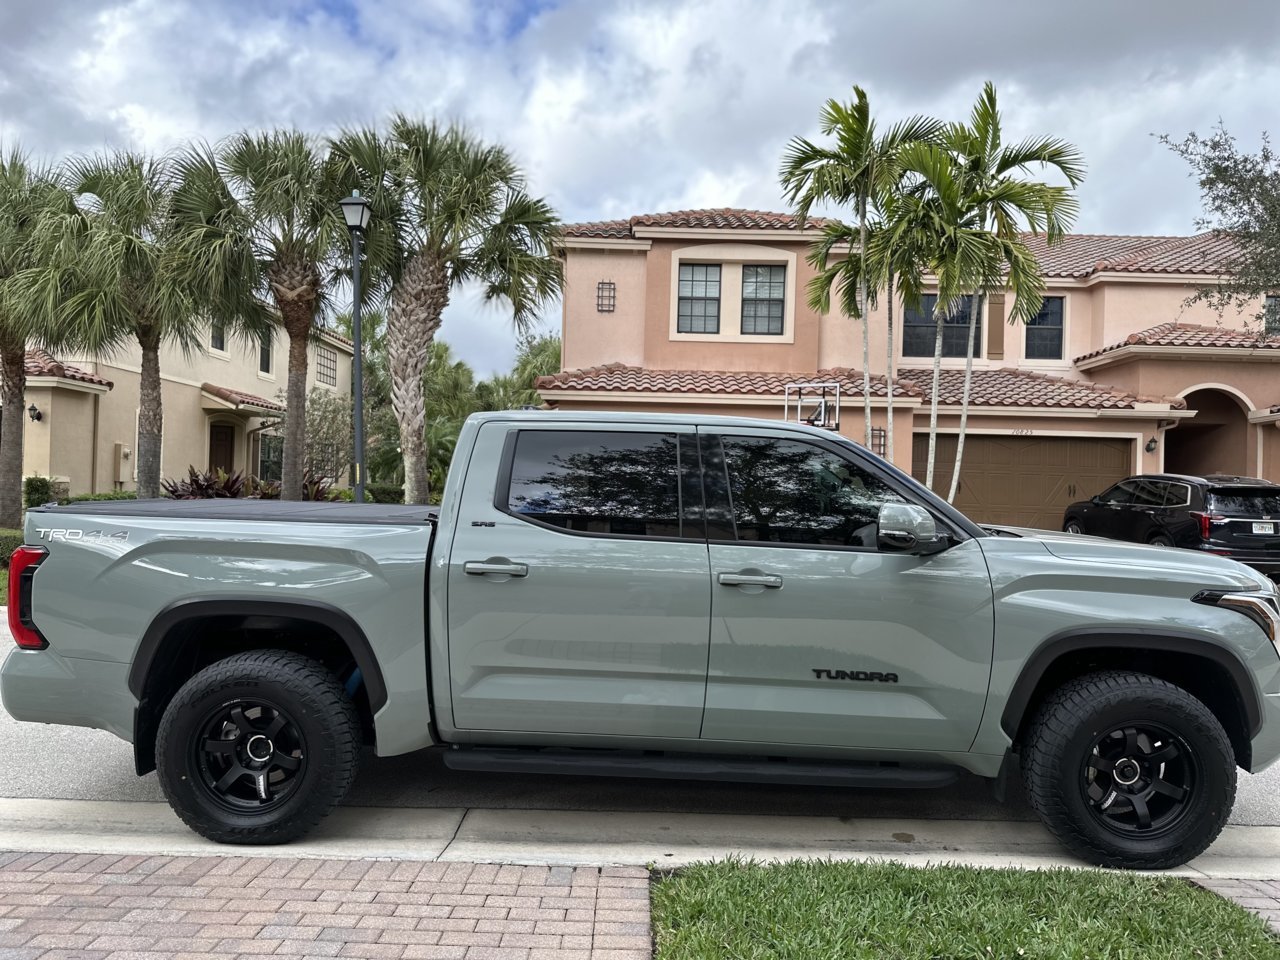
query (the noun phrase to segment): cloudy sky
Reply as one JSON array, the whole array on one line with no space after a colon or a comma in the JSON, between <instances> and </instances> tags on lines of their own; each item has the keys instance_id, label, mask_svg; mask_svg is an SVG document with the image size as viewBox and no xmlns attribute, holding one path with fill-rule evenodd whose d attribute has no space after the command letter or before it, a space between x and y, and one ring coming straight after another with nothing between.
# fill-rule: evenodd
<instances>
[{"instance_id":1,"label":"cloudy sky","mask_svg":"<svg viewBox=\"0 0 1280 960\"><path fill-rule=\"evenodd\" d=\"M1009 135L1053 134L1078 144L1089 164L1077 227L1081 232L1190 233L1200 202L1183 166L1152 134L1204 131L1220 119L1248 146L1273 122L1280 72L1280 4L1270 0L1105 0L1055 4L1007 0L687 0L4 0L0 5L0 140L51 157L121 146L164 151L191 137L216 138L238 128L294 125L320 132L377 121L393 110L462 121L515 150L536 192L547 196L567 222L709 205L782 209L775 172L784 143L795 134L813 135L821 101L862 84L884 122L916 112L961 119L986 79L996 82ZM509 326L500 309L483 307L464 292L448 309L443 336L481 373L506 366L511 354Z\"/></svg>"}]
</instances>

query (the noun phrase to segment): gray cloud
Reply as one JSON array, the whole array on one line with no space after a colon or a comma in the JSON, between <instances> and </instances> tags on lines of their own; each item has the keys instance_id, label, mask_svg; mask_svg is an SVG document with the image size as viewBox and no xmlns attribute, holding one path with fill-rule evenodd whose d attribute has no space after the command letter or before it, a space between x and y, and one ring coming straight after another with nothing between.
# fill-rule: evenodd
<instances>
[{"instance_id":1,"label":"gray cloud","mask_svg":"<svg viewBox=\"0 0 1280 960\"><path fill-rule=\"evenodd\" d=\"M1280 6L1268 0L1242 0L1227 7L1183 0L1155 3L1079 0L1072 4L874 0L857 4L814 0L665 0L455 3L450 0L233 0L213 4L196 0L12 0L0 7L0 137L52 157L119 144L163 151L190 137L216 138L238 128L289 124L327 132L380 119L393 110L466 121L477 133L506 142L521 158L536 191L549 197L566 219L592 219L697 205L781 206L775 172L784 143L795 134L814 135L820 102L861 83L885 120L919 111L949 118L964 115L985 78L997 82L1009 135L1053 134L1079 144L1089 162L1078 229L1097 232L1189 232L1200 202L1183 166L1150 134L1205 129L1221 118L1247 142L1270 123L1274 91L1280 88ZM512 353L508 319L466 292L448 309L443 334L481 373L505 367ZM558 307L550 307L545 322L558 323Z\"/></svg>"}]
</instances>

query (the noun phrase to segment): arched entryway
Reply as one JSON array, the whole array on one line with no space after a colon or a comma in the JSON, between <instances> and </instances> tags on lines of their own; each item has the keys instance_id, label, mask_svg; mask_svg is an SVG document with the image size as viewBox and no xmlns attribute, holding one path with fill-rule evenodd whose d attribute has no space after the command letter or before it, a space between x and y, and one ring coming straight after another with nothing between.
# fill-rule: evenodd
<instances>
[{"instance_id":1,"label":"arched entryway","mask_svg":"<svg viewBox=\"0 0 1280 960\"><path fill-rule=\"evenodd\" d=\"M1184 395L1189 409L1197 412L1194 418L1180 421L1177 427L1165 433L1165 468L1167 472L1195 475L1219 474L1238 475L1251 475L1248 464L1248 406L1233 394L1218 388L1208 387L1194 390Z\"/></svg>"}]
</instances>

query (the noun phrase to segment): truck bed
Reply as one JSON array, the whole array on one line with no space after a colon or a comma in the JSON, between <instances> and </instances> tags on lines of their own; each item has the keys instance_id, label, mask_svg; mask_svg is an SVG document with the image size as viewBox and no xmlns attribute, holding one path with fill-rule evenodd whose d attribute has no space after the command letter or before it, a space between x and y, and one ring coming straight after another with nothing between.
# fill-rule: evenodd
<instances>
[{"instance_id":1,"label":"truck bed","mask_svg":"<svg viewBox=\"0 0 1280 960\"><path fill-rule=\"evenodd\" d=\"M366 524L397 525L434 523L439 511L439 506L332 502L263 500L238 498L186 500L161 499L89 501L59 506L50 505L34 508L31 512L121 519L132 517L153 517L183 520L243 520L268 522Z\"/></svg>"}]
</instances>

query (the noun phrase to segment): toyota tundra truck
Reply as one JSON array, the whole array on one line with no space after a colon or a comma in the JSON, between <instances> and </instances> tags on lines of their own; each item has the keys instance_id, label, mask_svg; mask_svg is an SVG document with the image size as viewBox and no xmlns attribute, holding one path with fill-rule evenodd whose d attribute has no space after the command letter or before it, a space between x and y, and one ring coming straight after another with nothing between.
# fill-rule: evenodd
<instances>
[{"instance_id":1,"label":"toyota tundra truck","mask_svg":"<svg viewBox=\"0 0 1280 960\"><path fill-rule=\"evenodd\" d=\"M1276 585L1240 563L1203 554L1058 534L992 535L889 463L830 431L785 422L700 416L526 411L476 414L462 428L439 507L233 500L104 502L32 509L9 569L11 649L0 673L4 707L18 720L103 728L132 743L139 775L154 771L176 814L203 837L234 844L283 843L309 832L348 793L364 746L383 756L438 749L453 769L885 787L946 787L962 769L1001 783L1020 772L1031 803L1059 842L1092 864L1141 868L1177 866L1204 851L1220 833L1233 805L1238 767L1257 772L1280 756L1280 665Z\"/></svg>"}]
</instances>

